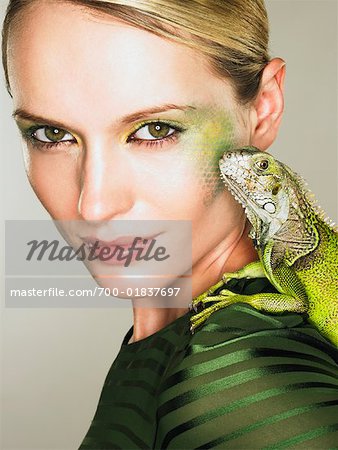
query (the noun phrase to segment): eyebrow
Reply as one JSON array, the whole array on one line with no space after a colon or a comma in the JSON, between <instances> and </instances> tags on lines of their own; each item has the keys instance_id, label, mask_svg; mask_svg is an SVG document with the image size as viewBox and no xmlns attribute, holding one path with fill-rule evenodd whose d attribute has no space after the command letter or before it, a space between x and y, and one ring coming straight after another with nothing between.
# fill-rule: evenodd
<instances>
[{"instance_id":1,"label":"eyebrow","mask_svg":"<svg viewBox=\"0 0 338 450\"><path fill-rule=\"evenodd\" d=\"M134 121L142 119L147 116L153 114L165 112L171 110L180 110L184 111L191 110L195 110L196 108L190 105L184 105L166 104L168 105L164 105L156 107L149 108L141 111L130 114L122 118L121 122L123 123L127 123L134 122Z\"/></svg>"},{"instance_id":2,"label":"eyebrow","mask_svg":"<svg viewBox=\"0 0 338 450\"><path fill-rule=\"evenodd\" d=\"M122 124L127 124L144 118L148 116L148 115L165 112L171 110L183 110L181 111L195 110L196 107L189 105L183 105L168 104L164 105L158 106L148 108L125 116L120 119ZM12 114L12 118L20 117L20 118L36 122L48 123L57 126L61 128L67 128L67 126L59 121L50 119L37 115L31 113L21 108L17 108Z\"/></svg>"}]
</instances>

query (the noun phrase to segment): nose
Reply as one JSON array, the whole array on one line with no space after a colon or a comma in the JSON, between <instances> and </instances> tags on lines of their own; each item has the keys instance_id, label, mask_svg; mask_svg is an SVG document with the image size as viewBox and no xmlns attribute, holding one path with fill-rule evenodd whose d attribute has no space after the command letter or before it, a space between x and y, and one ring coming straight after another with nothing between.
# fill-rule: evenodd
<instances>
[{"instance_id":1,"label":"nose","mask_svg":"<svg viewBox=\"0 0 338 450\"><path fill-rule=\"evenodd\" d=\"M133 178L129 172L130 169L128 161L128 157L125 150L118 147L113 148L113 143L97 140L85 145L81 169L80 184L80 194L78 202L78 211L82 219L87 221L96 220L109 220L119 216L123 218L132 207L134 203L133 190Z\"/></svg>"}]
</instances>

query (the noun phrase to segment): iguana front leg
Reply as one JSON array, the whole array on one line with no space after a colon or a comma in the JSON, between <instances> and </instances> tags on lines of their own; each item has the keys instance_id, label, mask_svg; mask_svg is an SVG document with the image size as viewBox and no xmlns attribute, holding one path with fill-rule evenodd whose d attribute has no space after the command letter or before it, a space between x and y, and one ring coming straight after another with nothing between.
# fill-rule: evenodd
<instances>
[{"instance_id":1,"label":"iguana front leg","mask_svg":"<svg viewBox=\"0 0 338 450\"><path fill-rule=\"evenodd\" d=\"M203 300L215 292L218 288L232 279L251 278L260 278L266 277L262 263L259 261L255 261L248 264L242 268L235 272L229 272L223 273L222 278L220 281L211 287L205 292L199 296L195 297L189 305L189 309L192 310L192 309L196 312L198 311L198 307L202 304ZM212 301L212 297L211 299L208 301Z\"/></svg>"},{"instance_id":2,"label":"iguana front leg","mask_svg":"<svg viewBox=\"0 0 338 450\"><path fill-rule=\"evenodd\" d=\"M226 282L232 279L251 278L266 278L266 276L263 265L262 265L261 261L255 261L253 262L247 264L247 265L235 272L224 273L222 276L222 281Z\"/></svg>"},{"instance_id":3,"label":"iguana front leg","mask_svg":"<svg viewBox=\"0 0 338 450\"><path fill-rule=\"evenodd\" d=\"M261 293L250 295L237 294L231 291L223 289L218 296L204 298L202 301L203 306L209 302L216 302L211 306L192 316L190 320L191 325L190 330L192 332L208 318L211 314L219 309L223 308L235 303L246 303L258 310L269 313L276 313L291 312L302 313L306 312L308 308L307 303L303 301L285 294L273 293Z\"/></svg>"}]
</instances>

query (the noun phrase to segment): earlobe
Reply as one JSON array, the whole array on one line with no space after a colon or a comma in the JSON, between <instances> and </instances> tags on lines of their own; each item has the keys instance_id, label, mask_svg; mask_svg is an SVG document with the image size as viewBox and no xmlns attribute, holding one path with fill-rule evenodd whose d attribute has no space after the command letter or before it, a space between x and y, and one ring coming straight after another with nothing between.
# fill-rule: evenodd
<instances>
[{"instance_id":1,"label":"earlobe","mask_svg":"<svg viewBox=\"0 0 338 450\"><path fill-rule=\"evenodd\" d=\"M263 150L265 150L272 144L276 137L282 117L284 106L284 89L285 67L285 62L279 58L273 58L265 68L262 76L261 85L258 95L252 107L252 112L255 118L252 122L253 127L251 137L251 144Z\"/></svg>"}]
</instances>

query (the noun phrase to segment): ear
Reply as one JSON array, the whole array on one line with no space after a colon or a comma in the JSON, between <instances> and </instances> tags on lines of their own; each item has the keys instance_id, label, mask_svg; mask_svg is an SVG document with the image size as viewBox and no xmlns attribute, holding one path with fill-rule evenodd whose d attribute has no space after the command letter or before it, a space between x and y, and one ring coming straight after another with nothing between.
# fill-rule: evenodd
<instances>
[{"instance_id":1,"label":"ear","mask_svg":"<svg viewBox=\"0 0 338 450\"><path fill-rule=\"evenodd\" d=\"M251 145L265 151L274 141L277 135L284 108L284 89L285 67L285 61L279 58L274 58L268 63L263 72L261 82L261 86L258 95L253 104L251 114L251 122L252 126L251 135Z\"/></svg>"}]
</instances>

